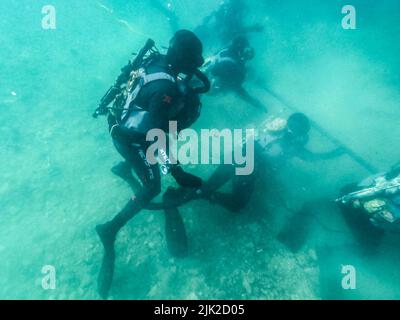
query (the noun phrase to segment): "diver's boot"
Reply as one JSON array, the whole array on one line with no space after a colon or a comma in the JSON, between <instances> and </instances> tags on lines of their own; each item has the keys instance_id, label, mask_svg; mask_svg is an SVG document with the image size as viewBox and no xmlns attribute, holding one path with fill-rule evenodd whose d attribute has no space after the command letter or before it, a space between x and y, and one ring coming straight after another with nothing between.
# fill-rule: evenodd
<instances>
[{"instance_id":1,"label":"diver's boot","mask_svg":"<svg viewBox=\"0 0 400 320\"><path fill-rule=\"evenodd\" d=\"M165 226L167 245L168 249L171 255L176 258L185 258L188 254L188 247L187 236L183 220L178 210L179 209L168 209L165 213L165 219L166 217Z\"/></svg>"},{"instance_id":2,"label":"diver's boot","mask_svg":"<svg viewBox=\"0 0 400 320\"><path fill-rule=\"evenodd\" d=\"M102 242L104 249L104 254L100 271L98 278L98 290L99 294L103 299L107 299L109 291L110 290L114 272L115 254L114 245L116 237L116 231L112 230L111 223L109 222L102 225L97 225L96 230Z\"/></svg>"},{"instance_id":3,"label":"diver's boot","mask_svg":"<svg viewBox=\"0 0 400 320\"><path fill-rule=\"evenodd\" d=\"M98 292L103 299L107 299L109 291L111 287L114 272L115 254L114 244L115 244L116 237L119 231L133 216L139 212L142 208L137 201L130 200L123 210L111 221L96 227L96 229L104 248L104 255L98 279Z\"/></svg>"}]
</instances>

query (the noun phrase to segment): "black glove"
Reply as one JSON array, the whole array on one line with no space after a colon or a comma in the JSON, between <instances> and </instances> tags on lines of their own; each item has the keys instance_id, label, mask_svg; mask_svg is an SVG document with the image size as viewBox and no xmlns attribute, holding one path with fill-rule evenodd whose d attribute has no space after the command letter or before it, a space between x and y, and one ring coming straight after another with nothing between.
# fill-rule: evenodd
<instances>
[{"instance_id":1,"label":"black glove","mask_svg":"<svg viewBox=\"0 0 400 320\"><path fill-rule=\"evenodd\" d=\"M202 179L194 175L187 173L179 166L175 166L171 171L171 173L174 178L179 185L183 187L194 188L201 188L202 184Z\"/></svg>"},{"instance_id":2,"label":"black glove","mask_svg":"<svg viewBox=\"0 0 400 320\"><path fill-rule=\"evenodd\" d=\"M95 111L92 116L96 119L100 116L105 115L107 114L108 110L106 107L100 106L95 110Z\"/></svg>"}]
</instances>

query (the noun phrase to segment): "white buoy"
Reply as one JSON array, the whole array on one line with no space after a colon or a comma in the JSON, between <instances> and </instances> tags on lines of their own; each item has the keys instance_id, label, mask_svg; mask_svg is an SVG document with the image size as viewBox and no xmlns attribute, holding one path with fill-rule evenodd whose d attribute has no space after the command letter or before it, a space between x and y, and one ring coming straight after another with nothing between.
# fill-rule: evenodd
<instances>
[{"instance_id":1,"label":"white buoy","mask_svg":"<svg viewBox=\"0 0 400 320\"><path fill-rule=\"evenodd\" d=\"M12 91L11 94L13 96L17 96L17 93L14 91Z\"/></svg>"}]
</instances>

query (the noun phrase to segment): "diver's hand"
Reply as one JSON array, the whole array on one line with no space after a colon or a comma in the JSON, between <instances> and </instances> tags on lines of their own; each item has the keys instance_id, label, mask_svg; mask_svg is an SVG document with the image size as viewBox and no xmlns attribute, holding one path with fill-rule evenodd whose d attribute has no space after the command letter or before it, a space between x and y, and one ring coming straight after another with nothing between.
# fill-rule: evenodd
<instances>
[{"instance_id":1,"label":"diver's hand","mask_svg":"<svg viewBox=\"0 0 400 320\"><path fill-rule=\"evenodd\" d=\"M94 112L92 116L96 119L100 116L105 115L108 113L108 109L102 106L99 106Z\"/></svg>"}]
</instances>

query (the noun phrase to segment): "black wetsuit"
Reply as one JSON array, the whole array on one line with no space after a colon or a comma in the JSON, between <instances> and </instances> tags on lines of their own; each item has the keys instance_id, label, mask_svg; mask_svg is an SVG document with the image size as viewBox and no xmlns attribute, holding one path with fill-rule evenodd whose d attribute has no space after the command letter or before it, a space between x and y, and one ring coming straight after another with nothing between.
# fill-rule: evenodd
<instances>
[{"instance_id":1,"label":"black wetsuit","mask_svg":"<svg viewBox=\"0 0 400 320\"><path fill-rule=\"evenodd\" d=\"M255 107L266 112L267 110L265 106L258 100L249 94L243 86L246 79L247 71L245 61L241 59L237 51L230 47L222 50L216 55L218 56L217 60L208 66L206 64L206 70L207 72L213 80L214 85L214 89L217 89L223 92L226 91L232 91L238 95L241 99Z\"/></svg>"},{"instance_id":2,"label":"black wetsuit","mask_svg":"<svg viewBox=\"0 0 400 320\"><path fill-rule=\"evenodd\" d=\"M144 206L161 192L160 170L158 164L150 165L146 158L146 153L149 143L145 141L145 133L135 131L135 129L125 127L122 125L114 128L112 132L113 142L117 150L126 161L132 167L142 183L142 187L134 198ZM176 84L167 80L158 80L148 84L142 88L134 102L149 112L149 120L152 128L158 128L168 133L168 122L171 118L178 103L180 103L180 93ZM159 58L154 60L146 69L147 74L162 72L172 74L163 56L159 56ZM110 128L116 123L116 119L111 116L109 120Z\"/></svg>"},{"instance_id":3,"label":"black wetsuit","mask_svg":"<svg viewBox=\"0 0 400 320\"><path fill-rule=\"evenodd\" d=\"M123 209L110 221L103 225L98 226L97 230L105 247L105 254L99 278L99 291L102 296L106 296L111 284L115 256L114 249L114 241L119 230L131 219L143 209L147 207L150 203L161 191L161 178L159 164L150 164L146 156L146 152L150 144L144 140L146 132L125 127L123 121L118 121L114 116L110 115L108 121L114 144L117 150L125 160L114 173L120 176L130 184L137 186L131 173L132 168L141 181L141 185ZM181 116L181 102L185 100L176 83L166 80L157 80L144 85L136 98L132 102L148 112L149 117L146 118L146 127L161 129L168 134L169 121L177 120L179 127ZM202 183L201 179L184 171L179 165L171 165L168 169L177 182L181 187L200 188ZM162 55L146 66L146 75L163 72L172 75L168 65ZM173 230L181 221L174 219L174 215L166 213L167 219L172 217L172 224L168 224L168 230Z\"/></svg>"},{"instance_id":4,"label":"black wetsuit","mask_svg":"<svg viewBox=\"0 0 400 320\"><path fill-rule=\"evenodd\" d=\"M114 271L115 251L114 244L119 230L131 219L151 202L161 191L161 180L159 164L150 164L146 157L146 152L149 146L146 140L146 132L151 129L161 129L168 133L169 120L176 116L177 108L180 102L181 95L175 80L175 76L166 61L165 56L157 55L150 60L146 60L144 67L147 75L156 74L162 74L170 80L160 78L143 85L129 107L133 104L137 106L129 111L128 116L123 114L117 118L110 114L108 118L109 125L114 144L117 150L135 172L139 178L142 184L136 193L119 213L110 221L95 228L103 244L105 252L98 280L99 293L103 298L107 297L112 281ZM174 177L181 185L190 184L201 184L201 179L185 173L180 167L176 166L170 170ZM137 108L148 112L145 117L139 119L137 128L129 124L135 123L135 117ZM144 122L145 126L141 127Z\"/></svg>"},{"instance_id":5,"label":"black wetsuit","mask_svg":"<svg viewBox=\"0 0 400 320\"><path fill-rule=\"evenodd\" d=\"M219 79L222 89L229 90L238 90L243 84L245 80L246 76L246 69L244 61L242 61L236 52L230 48L228 48L223 50L218 53L219 61L212 66L209 70L212 76Z\"/></svg>"}]
</instances>

